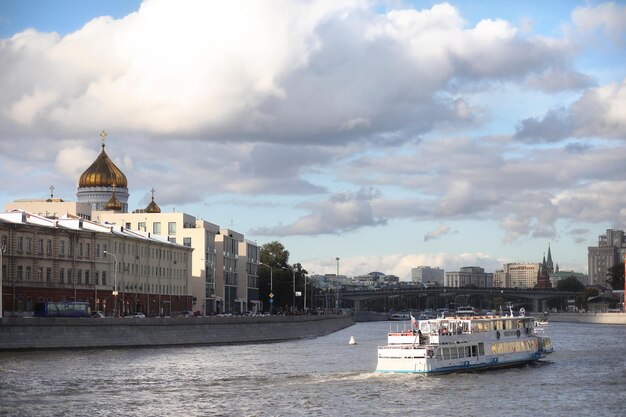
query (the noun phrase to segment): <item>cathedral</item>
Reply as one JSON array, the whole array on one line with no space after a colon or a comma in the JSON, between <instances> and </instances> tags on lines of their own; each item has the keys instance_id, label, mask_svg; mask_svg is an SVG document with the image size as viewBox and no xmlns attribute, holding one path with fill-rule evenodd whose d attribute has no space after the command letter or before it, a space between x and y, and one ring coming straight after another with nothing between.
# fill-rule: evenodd
<instances>
[{"instance_id":1,"label":"cathedral","mask_svg":"<svg viewBox=\"0 0 626 417\"><path fill-rule=\"evenodd\" d=\"M115 211L124 213L128 213L128 200L129 196L127 179L123 172L111 161L105 150L105 140L107 135L104 129L100 135L102 139L102 149L99 155L96 159L81 175L79 181L77 194L77 201L90 204L93 211Z\"/></svg>"}]
</instances>

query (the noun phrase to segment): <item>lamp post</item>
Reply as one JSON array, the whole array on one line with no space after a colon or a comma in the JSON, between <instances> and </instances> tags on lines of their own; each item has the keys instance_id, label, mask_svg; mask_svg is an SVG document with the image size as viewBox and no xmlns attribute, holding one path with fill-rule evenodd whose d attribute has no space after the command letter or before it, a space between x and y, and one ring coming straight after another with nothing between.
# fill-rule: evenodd
<instances>
[{"instance_id":1,"label":"lamp post","mask_svg":"<svg viewBox=\"0 0 626 417\"><path fill-rule=\"evenodd\" d=\"M269 293L270 301L270 314L273 314L273 295L274 297L273 290L273 269L272 267L268 265L263 263L259 263L259 265L262 265L269 268L270 272L270 295Z\"/></svg>"},{"instance_id":2,"label":"lamp post","mask_svg":"<svg viewBox=\"0 0 626 417\"><path fill-rule=\"evenodd\" d=\"M0 318L4 317L3 316L3 304L2 300L3 296L2 288L3 282L3 253L4 253L6 249L4 244L0 244Z\"/></svg>"},{"instance_id":3,"label":"lamp post","mask_svg":"<svg viewBox=\"0 0 626 417\"><path fill-rule=\"evenodd\" d=\"M340 309L339 308L339 264L340 258L338 257L336 257L337 267L337 272L336 276L337 278L336 297L336 310Z\"/></svg>"},{"instance_id":4,"label":"lamp post","mask_svg":"<svg viewBox=\"0 0 626 417\"><path fill-rule=\"evenodd\" d=\"M295 309L295 295L296 291L295 284L295 269L291 267L287 266L288 267L283 267L283 269L287 269L292 271L292 288L293 292L292 297L292 308Z\"/></svg>"},{"instance_id":5,"label":"lamp post","mask_svg":"<svg viewBox=\"0 0 626 417\"><path fill-rule=\"evenodd\" d=\"M211 282L210 280L209 286L213 286L212 287L209 293L213 298L215 301L215 282L216 284L215 270L216 270L214 261L206 260L207 263L211 265L212 269ZM205 291L205 303L203 306L203 316L207 315L206 314L206 307L210 305L208 302L209 299L206 298L206 289ZM214 300L213 307L213 311L215 307L215 302ZM206 281L205 284L206 286Z\"/></svg>"},{"instance_id":6,"label":"lamp post","mask_svg":"<svg viewBox=\"0 0 626 417\"><path fill-rule=\"evenodd\" d=\"M117 282L116 277L117 267L118 261L116 255L105 250L105 251L102 252L106 255L110 255L114 257L114 289L112 293L114 297L114 302L113 313L114 317L117 317L117 297L118 293L117 288Z\"/></svg>"}]
</instances>

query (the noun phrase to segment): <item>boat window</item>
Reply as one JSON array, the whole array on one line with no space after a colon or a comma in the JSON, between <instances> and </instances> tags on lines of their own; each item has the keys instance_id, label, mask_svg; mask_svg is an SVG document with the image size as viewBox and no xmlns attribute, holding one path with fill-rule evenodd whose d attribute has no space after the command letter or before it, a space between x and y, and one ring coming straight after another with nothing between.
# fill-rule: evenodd
<instances>
[{"instance_id":1,"label":"boat window","mask_svg":"<svg viewBox=\"0 0 626 417\"><path fill-rule=\"evenodd\" d=\"M504 326L503 325L503 320L498 320L494 323L496 323L497 329L498 330L503 330Z\"/></svg>"},{"instance_id":2,"label":"boat window","mask_svg":"<svg viewBox=\"0 0 626 417\"><path fill-rule=\"evenodd\" d=\"M457 348L455 347L451 347L450 350L450 359L457 359L458 357Z\"/></svg>"},{"instance_id":3,"label":"boat window","mask_svg":"<svg viewBox=\"0 0 626 417\"><path fill-rule=\"evenodd\" d=\"M444 361L446 359L450 359L450 348L442 348L442 353Z\"/></svg>"},{"instance_id":4,"label":"boat window","mask_svg":"<svg viewBox=\"0 0 626 417\"><path fill-rule=\"evenodd\" d=\"M476 345L472 345L474 346L471 346L472 354L471 356L477 356L477 352L478 348Z\"/></svg>"},{"instance_id":5,"label":"boat window","mask_svg":"<svg viewBox=\"0 0 626 417\"><path fill-rule=\"evenodd\" d=\"M485 354L484 347L484 343L479 343L478 346L478 352L480 356L481 354L481 356Z\"/></svg>"},{"instance_id":6,"label":"boat window","mask_svg":"<svg viewBox=\"0 0 626 417\"><path fill-rule=\"evenodd\" d=\"M475 356L473 355L472 354L472 347L468 346L466 346L465 349L465 356L468 357Z\"/></svg>"}]
</instances>

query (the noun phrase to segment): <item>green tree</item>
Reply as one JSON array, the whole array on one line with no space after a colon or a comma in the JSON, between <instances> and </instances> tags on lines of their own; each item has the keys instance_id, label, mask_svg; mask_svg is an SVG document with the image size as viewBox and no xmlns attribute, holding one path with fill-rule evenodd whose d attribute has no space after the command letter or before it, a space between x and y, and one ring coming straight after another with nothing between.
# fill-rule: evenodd
<instances>
[{"instance_id":1,"label":"green tree","mask_svg":"<svg viewBox=\"0 0 626 417\"><path fill-rule=\"evenodd\" d=\"M596 288L587 287L576 298L576 306L583 309L588 310L588 305L587 300L591 297L597 296L599 294L599 290Z\"/></svg>"},{"instance_id":2,"label":"green tree","mask_svg":"<svg viewBox=\"0 0 626 417\"><path fill-rule=\"evenodd\" d=\"M607 274L607 278L606 282L614 289L624 289L624 273L625 275L624 266L624 262L623 262L608 269Z\"/></svg>"},{"instance_id":3,"label":"green tree","mask_svg":"<svg viewBox=\"0 0 626 417\"><path fill-rule=\"evenodd\" d=\"M277 268L283 268L288 266L290 252L286 250L283 244L277 241L273 241L262 245L260 253L260 261L272 267Z\"/></svg>"},{"instance_id":4,"label":"green tree","mask_svg":"<svg viewBox=\"0 0 626 417\"><path fill-rule=\"evenodd\" d=\"M272 241L261 246L260 255L260 262L268 267L261 265L258 272L259 278L259 289L260 297L267 309L270 300L269 293L273 294L273 299L274 311L289 310L291 306L301 308L303 299L299 297L295 299L296 306L292 306L294 299L294 291L299 291L304 292L304 277L307 273L300 263L289 265L289 259L290 253L280 241ZM306 294L310 297L309 287ZM296 282L294 287L294 273Z\"/></svg>"},{"instance_id":5,"label":"green tree","mask_svg":"<svg viewBox=\"0 0 626 417\"><path fill-rule=\"evenodd\" d=\"M575 277L571 276L561 280L557 284L556 289L562 291L567 291L578 292L582 291L586 287Z\"/></svg>"}]
</instances>

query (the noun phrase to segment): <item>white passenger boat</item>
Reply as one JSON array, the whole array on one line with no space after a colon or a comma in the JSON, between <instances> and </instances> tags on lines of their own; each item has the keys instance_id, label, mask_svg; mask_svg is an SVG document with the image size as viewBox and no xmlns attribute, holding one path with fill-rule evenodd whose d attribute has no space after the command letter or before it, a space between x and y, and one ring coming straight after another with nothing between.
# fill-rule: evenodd
<instances>
[{"instance_id":1,"label":"white passenger boat","mask_svg":"<svg viewBox=\"0 0 626 417\"><path fill-rule=\"evenodd\" d=\"M411 317L411 330L405 331L389 332L387 345L378 347L378 357L377 372L432 373L442 373L459 372L513 366L537 361L553 351L550 337L536 334L533 317L516 317L512 316L467 316L447 317L425 320L416 320Z\"/></svg>"}]
</instances>

